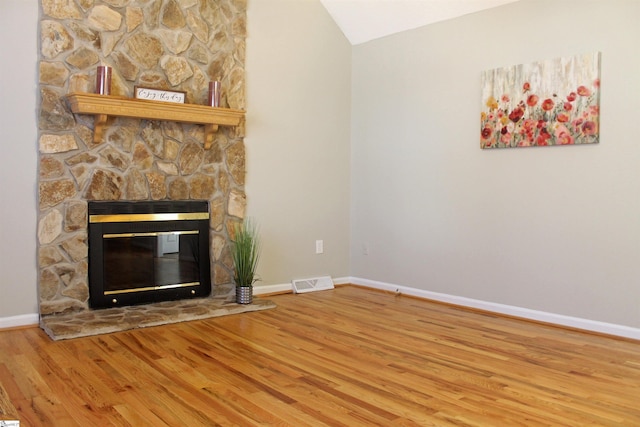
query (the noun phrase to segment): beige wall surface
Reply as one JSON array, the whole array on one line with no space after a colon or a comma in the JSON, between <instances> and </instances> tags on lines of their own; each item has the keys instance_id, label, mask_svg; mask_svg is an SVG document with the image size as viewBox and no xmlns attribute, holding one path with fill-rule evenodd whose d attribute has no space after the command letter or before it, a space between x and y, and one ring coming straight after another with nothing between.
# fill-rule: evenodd
<instances>
[{"instance_id":1,"label":"beige wall surface","mask_svg":"<svg viewBox=\"0 0 640 427\"><path fill-rule=\"evenodd\" d=\"M257 286L289 283L293 279L321 276L344 277L349 273L350 112L351 46L319 1L279 0L250 0L248 6L247 71L246 185L247 201L247 215L256 219L261 228L264 247L259 273L262 280ZM315 240L324 240L324 254L315 254Z\"/></svg>"},{"instance_id":2,"label":"beige wall surface","mask_svg":"<svg viewBox=\"0 0 640 427\"><path fill-rule=\"evenodd\" d=\"M36 117L37 73L38 2L22 0L1 0L0 8L0 54L3 59L0 64L0 125L3 163L0 172L0 318L37 314L36 231L37 197L36 193L37 163L37 121Z\"/></svg>"},{"instance_id":3,"label":"beige wall surface","mask_svg":"<svg viewBox=\"0 0 640 427\"><path fill-rule=\"evenodd\" d=\"M640 107L634 98L640 93L640 2L633 0L526 0L355 46L353 54L351 276L435 292L633 327L640 327L640 151L637 128ZM485 70L595 51L601 51L601 112L600 143L595 145L480 150L480 74Z\"/></svg>"}]
</instances>

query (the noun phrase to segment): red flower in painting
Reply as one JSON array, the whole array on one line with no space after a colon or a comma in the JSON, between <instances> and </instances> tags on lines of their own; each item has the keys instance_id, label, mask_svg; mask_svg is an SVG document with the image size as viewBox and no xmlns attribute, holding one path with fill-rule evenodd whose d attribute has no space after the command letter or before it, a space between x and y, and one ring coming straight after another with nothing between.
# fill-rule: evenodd
<instances>
[{"instance_id":1,"label":"red flower in painting","mask_svg":"<svg viewBox=\"0 0 640 427\"><path fill-rule=\"evenodd\" d=\"M510 99L508 95L504 94L503 96L502 94L501 100L502 102L507 103L511 100Z\"/></svg>"},{"instance_id":2,"label":"red flower in painting","mask_svg":"<svg viewBox=\"0 0 640 427\"><path fill-rule=\"evenodd\" d=\"M591 91L589 89L584 86L579 86L577 89L577 91L578 95L583 96L589 96L591 95Z\"/></svg>"},{"instance_id":3,"label":"red flower in painting","mask_svg":"<svg viewBox=\"0 0 640 427\"><path fill-rule=\"evenodd\" d=\"M517 123L524 115L524 110L520 107L516 107L509 115L509 119L515 123Z\"/></svg>"},{"instance_id":4,"label":"red flower in painting","mask_svg":"<svg viewBox=\"0 0 640 427\"><path fill-rule=\"evenodd\" d=\"M595 135L597 131L597 127L595 122L591 121L586 121L582 126L582 132L586 135Z\"/></svg>"},{"instance_id":5,"label":"red flower in painting","mask_svg":"<svg viewBox=\"0 0 640 427\"><path fill-rule=\"evenodd\" d=\"M528 106L533 107L536 105L539 99L539 98L537 95L533 94L528 96L526 102Z\"/></svg>"},{"instance_id":6,"label":"red flower in painting","mask_svg":"<svg viewBox=\"0 0 640 427\"><path fill-rule=\"evenodd\" d=\"M557 118L558 122L564 123L568 122L570 118L568 114L564 112L562 112L558 114Z\"/></svg>"},{"instance_id":7,"label":"red flower in painting","mask_svg":"<svg viewBox=\"0 0 640 427\"><path fill-rule=\"evenodd\" d=\"M487 126L483 128L481 132L481 135L484 140L486 140L490 139L493 133L493 129L491 127Z\"/></svg>"},{"instance_id":8,"label":"red flower in painting","mask_svg":"<svg viewBox=\"0 0 640 427\"><path fill-rule=\"evenodd\" d=\"M523 93L525 93L529 91L530 90L530 86L529 82L525 82L523 85Z\"/></svg>"},{"instance_id":9,"label":"red flower in painting","mask_svg":"<svg viewBox=\"0 0 640 427\"><path fill-rule=\"evenodd\" d=\"M567 111L571 111L573 107L573 105L569 102L565 102L563 105L564 110Z\"/></svg>"},{"instance_id":10,"label":"red flower in painting","mask_svg":"<svg viewBox=\"0 0 640 427\"><path fill-rule=\"evenodd\" d=\"M522 128L519 133L525 137L530 146L534 140L534 135L536 130L537 120L529 119L525 119L522 123Z\"/></svg>"},{"instance_id":11,"label":"red flower in painting","mask_svg":"<svg viewBox=\"0 0 640 427\"><path fill-rule=\"evenodd\" d=\"M574 143L574 139L570 132L565 125L562 124L557 126L555 133L556 142L561 145L569 145Z\"/></svg>"},{"instance_id":12,"label":"red flower in painting","mask_svg":"<svg viewBox=\"0 0 640 427\"><path fill-rule=\"evenodd\" d=\"M570 102L572 102L577 98L577 94L575 92L571 92L567 97L567 100Z\"/></svg>"},{"instance_id":13,"label":"red flower in painting","mask_svg":"<svg viewBox=\"0 0 640 427\"><path fill-rule=\"evenodd\" d=\"M551 137L546 128L542 128L540 132L540 133L536 139L536 145L543 146L547 146L548 144L547 140L548 141Z\"/></svg>"},{"instance_id":14,"label":"red flower in painting","mask_svg":"<svg viewBox=\"0 0 640 427\"><path fill-rule=\"evenodd\" d=\"M532 132L536 129L538 121L530 119L526 119L523 123L523 130L527 133Z\"/></svg>"},{"instance_id":15,"label":"red flower in painting","mask_svg":"<svg viewBox=\"0 0 640 427\"><path fill-rule=\"evenodd\" d=\"M542 109L546 111L549 111L553 109L554 105L554 104L553 100L548 98L549 99L544 100L542 104Z\"/></svg>"},{"instance_id":16,"label":"red flower in painting","mask_svg":"<svg viewBox=\"0 0 640 427\"><path fill-rule=\"evenodd\" d=\"M593 84L595 88L599 88L600 86L600 79L595 79Z\"/></svg>"}]
</instances>

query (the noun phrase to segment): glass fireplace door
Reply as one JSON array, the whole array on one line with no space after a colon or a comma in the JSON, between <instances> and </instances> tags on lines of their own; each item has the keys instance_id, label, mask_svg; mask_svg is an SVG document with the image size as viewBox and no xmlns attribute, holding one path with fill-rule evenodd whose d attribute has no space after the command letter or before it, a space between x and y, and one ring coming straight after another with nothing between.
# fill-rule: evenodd
<instances>
[{"instance_id":1,"label":"glass fireplace door","mask_svg":"<svg viewBox=\"0 0 640 427\"><path fill-rule=\"evenodd\" d=\"M103 234L104 266L104 295L114 295L126 293L198 285L200 281L198 245L199 230L189 230L178 232Z\"/></svg>"}]
</instances>

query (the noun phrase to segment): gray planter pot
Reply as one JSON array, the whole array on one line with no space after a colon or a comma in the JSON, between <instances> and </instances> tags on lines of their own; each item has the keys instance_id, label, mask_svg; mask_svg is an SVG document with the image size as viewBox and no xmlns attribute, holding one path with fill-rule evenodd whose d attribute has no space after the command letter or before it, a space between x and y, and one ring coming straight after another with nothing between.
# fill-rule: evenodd
<instances>
[{"instance_id":1,"label":"gray planter pot","mask_svg":"<svg viewBox=\"0 0 640 427\"><path fill-rule=\"evenodd\" d=\"M236 286L236 302L239 304L251 304L253 299L253 286Z\"/></svg>"}]
</instances>

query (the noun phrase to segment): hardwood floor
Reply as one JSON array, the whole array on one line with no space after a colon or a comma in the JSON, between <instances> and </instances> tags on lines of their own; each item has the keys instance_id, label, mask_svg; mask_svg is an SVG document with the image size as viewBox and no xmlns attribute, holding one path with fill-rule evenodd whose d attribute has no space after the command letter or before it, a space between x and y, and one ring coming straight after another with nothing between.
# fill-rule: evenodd
<instances>
[{"instance_id":1,"label":"hardwood floor","mask_svg":"<svg viewBox=\"0 0 640 427\"><path fill-rule=\"evenodd\" d=\"M640 426L640 343L561 329L345 285L334 290L298 295L287 294L269 297L278 305L276 309L65 341L52 342L39 328L0 331L0 380L24 426L323 426Z\"/></svg>"}]
</instances>

